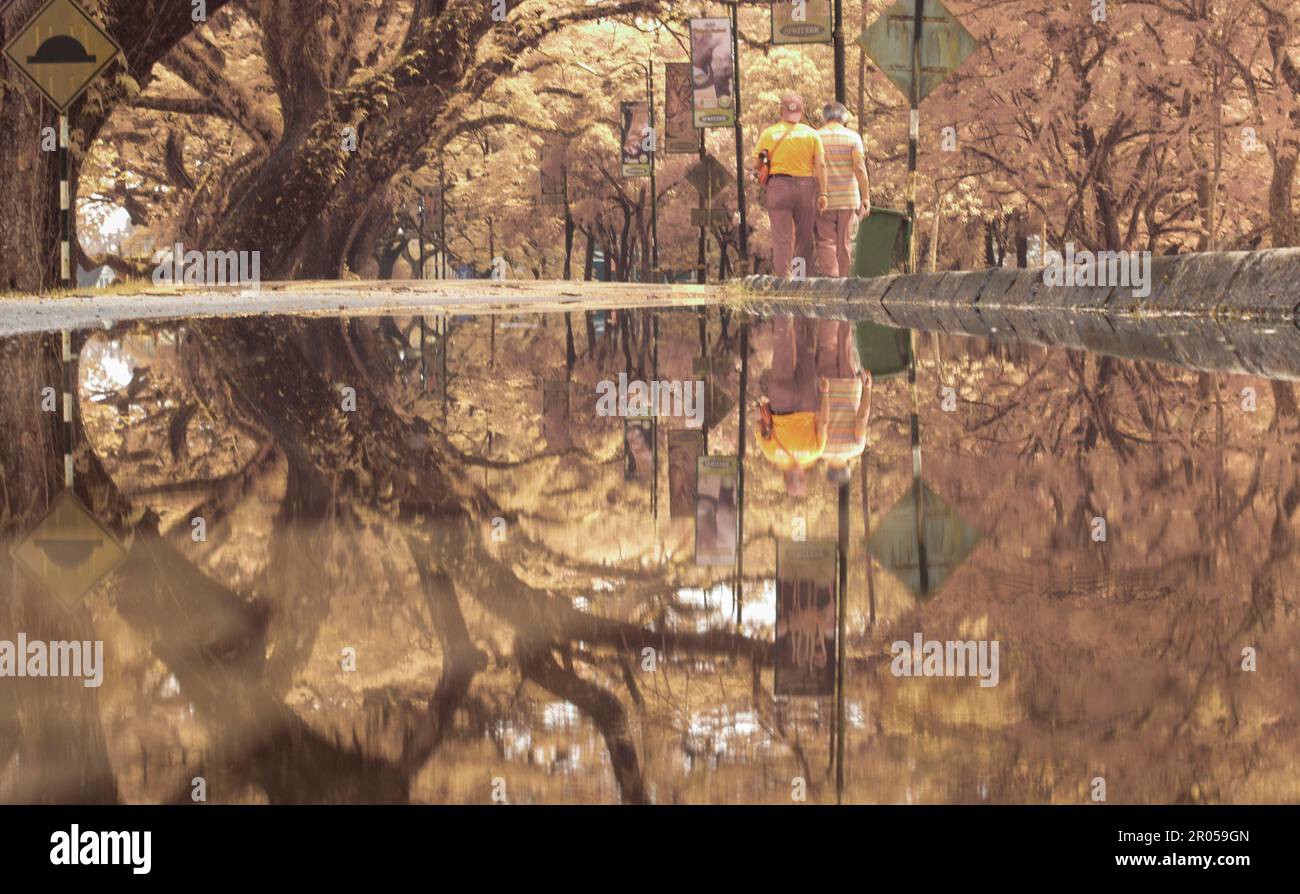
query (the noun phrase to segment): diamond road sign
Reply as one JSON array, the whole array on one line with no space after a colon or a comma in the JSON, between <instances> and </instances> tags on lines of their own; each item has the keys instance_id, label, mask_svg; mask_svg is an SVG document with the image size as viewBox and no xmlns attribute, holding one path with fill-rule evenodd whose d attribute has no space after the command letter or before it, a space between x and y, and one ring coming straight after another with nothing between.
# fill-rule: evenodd
<instances>
[{"instance_id":1,"label":"diamond road sign","mask_svg":"<svg viewBox=\"0 0 1300 894\"><path fill-rule=\"evenodd\" d=\"M924 99L978 48L976 41L949 10L938 0L924 0L922 15L919 101ZM907 98L911 96L913 55L912 42L916 0L898 0L861 33L858 42L866 53Z\"/></svg>"},{"instance_id":2,"label":"diamond road sign","mask_svg":"<svg viewBox=\"0 0 1300 894\"><path fill-rule=\"evenodd\" d=\"M923 524L918 534L915 490L911 487L887 513L869 539L867 551L919 598L934 596L981 539L980 532L964 521L951 506L922 482L920 487L923 501ZM924 564L919 560L923 553L925 558Z\"/></svg>"},{"instance_id":3,"label":"diamond road sign","mask_svg":"<svg viewBox=\"0 0 1300 894\"><path fill-rule=\"evenodd\" d=\"M709 196L718 194L734 182L734 178L728 170L714 157L707 154L704 159L691 166L686 175L686 179L692 184L703 199Z\"/></svg>"},{"instance_id":4,"label":"diamond road sign","mask_svg":"<svg viewBox=\"0 0 1300 894\"><path fill-rule=\"evenodd\" d=\"M70 606L79 602L86 592L119 565L126 558L127 550L90 512L71 490L64 490L54 500L47 514L29 534L13 548L12 555L25 570L59 600Z\"/></svg>"},{"instance_id":5,"label":"diamond road sign","mask_svg":"<svg viewBox=\"0 0 1300 894\"><path fill-rule=\"evenodd\" d=\"M49 0L17 33L2 51L10 62L27 76L60 112L65 112L71 104L122 52L116 41L72 0Z\"/></svg>"}]
</instances>

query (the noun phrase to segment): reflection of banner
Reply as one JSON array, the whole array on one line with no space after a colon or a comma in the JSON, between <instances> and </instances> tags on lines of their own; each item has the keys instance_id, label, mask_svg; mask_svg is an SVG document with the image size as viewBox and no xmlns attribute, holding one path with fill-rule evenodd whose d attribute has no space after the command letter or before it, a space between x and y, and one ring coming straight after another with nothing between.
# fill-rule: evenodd
<instances>
[{"instance_id":1,"label":"reflection of banner","mask_svg":"<svg viewBox=\"0 0 1300 894\"><path fill-rule=\"evenodd\" d=\"M543 385L543 435L548 447L554 449L564 449L571 446L569 423L570 408L569 403L569 385L566 379L545 379Z\"/></svg>"},{"instance_id":2,"label":"reflection of banner","mask_svg":"<svg viewBox=\"0 0 1300 894\"><path fill-rule=\"evenodd\" d=\"M698 566L729 566L735 564L737 549L737 494L738 462L736 457L700 456L697 461L696 532L695 558Z\"/></svg>"},{"instance_id":3,"label":"reflection of banner","mask_svg":"<svg viewBox=\"0 0 1300 894\"><path fill-rule=\"evenodd\" d=\"M541 185L541 201L542 205L555 204L564 204L565 196L565 145L561 137L549 136L544 139L541 151L540 177Z\"/></svg>"},{"instance_id":4,"label":"reflection of banner","mask_svg":"<svg viewBox=\"0 0 1300 894\"><path fill-rule=\"evenodd\" d=\"M827 43L833 42L831 0L776 0L771 4L772 14L771 43L776 44Z\"/></svg>"},{"instance_id":5,"label":"reflection of banner","mask_svg":"<svg viewBox=\"0 0 1300 894\"><path fill-rule=\"evenodd\" d=\"M650 479L654 453L654 419L649 416L625 418L624 427L625 467L625 480Z\"/></svg>"},{"instance_id":6,"label":"reflection of banner","mask_svg":"<svg viewBox=\"0 0 1300 894\"><path fill-rule=\"evenodd\" d=\"M621 174L623 178L647 177L650 172L650 158L649 154L651 133L648 103L644 101L623 101L621 105Z\"/></svg>"},{"instance_id":7,"label":"reflection of banner","mask_svg":"<svg viewBox=\"0 0 1300 894\"><path fill-rule=\"evenodd\" d=\"M665 64L665 137L664 152L677 154L697 153L699 145L698 132L694 126L693 113L693 91L691 77L691 64L687 62L671 62Z\"/></svg>"},{"instance_id":8,"label":"reflection of banner","mask_svg":"<svg viewBox=\"0 0 1300 894\"><path fill-rule=\"evenodd\" d=\"M828 696L834 693L836 649L836 610L837 546L835 541L777 542L777 590L774 695Z\"/></svg>"},{"instance_id":9,"label":"reflection of banner","mask_svg":"<svg viewBox=\"0 0 1300 894\"><path fill-rule=\"evenodd\" d=\"M669 431L668 440L670 504L670 517L690 517L695 510L697 487L697 459L704 454L704 437L701 429L674 429Z\"/></svg>"},{"instance_id":10,"label":"reflection of banner","mask_svg":"<svg viewBox=\"0 0 1300 894\"><path fill-rule=\"evenodd\" d=\"M734 58L732 52L730 19L718 17L690 19L694 123L695 127L732 127L735 121L734 82Z\"/></svg>"}]
</instances>

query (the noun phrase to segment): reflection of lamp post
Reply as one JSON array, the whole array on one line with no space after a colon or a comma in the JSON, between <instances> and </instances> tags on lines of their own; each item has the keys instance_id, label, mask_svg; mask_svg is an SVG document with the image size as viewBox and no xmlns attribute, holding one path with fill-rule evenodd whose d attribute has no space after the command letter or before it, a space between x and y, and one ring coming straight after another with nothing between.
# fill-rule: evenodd
<instances>
[{"instance_id":1,"label":"reflection of lamp post","mask_svg":"<svg viewBox=\"0 0 1300 894\"><path fill-rule=\"evenodd\" d=\"M640 68L645 76L646 96L649 118L649 126L652 139L649 151L650 163L651 265L651 279L657 281L659 274L659 259L657 225L656 160L658 137L655 128L653 60L650 60L648 65L636 60L631 60L602 73L581 62L574 62L574 64L591 74L604 78L608 78L618 71L630 65Z\"/></svg>"},{"instance_id":2,"label":"reflection of lamp post","mask_svg":"<svg viewBox=\"0 0 1300 894\"><path fill-rule=\"evenodd\" d=\"M426 260L425 242L426 212L424 195L421 191L418 197L418 204L416 216L419 239L419 274L417 278L421 280L425 278Z\"/></svg>"}]
</instances>

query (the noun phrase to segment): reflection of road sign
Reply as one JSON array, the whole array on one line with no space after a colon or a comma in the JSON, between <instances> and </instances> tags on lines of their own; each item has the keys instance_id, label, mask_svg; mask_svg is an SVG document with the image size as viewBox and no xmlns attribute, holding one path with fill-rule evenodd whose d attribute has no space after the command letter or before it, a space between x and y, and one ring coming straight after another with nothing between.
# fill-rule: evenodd
<instances>
[{"instance_id":1,"label":"reflection of road sign","mask_svg":"<svg viewBox=\"0 0 1300 894\"><path fill-rule=\"evenodd\" d=\"M980 539L980 533L962 519L950 505L922 483L920 487L924 502L923 528L918 545L915 490L911 487L884 517L868 542L868 551L891 573L900 580L919 598L927 598L936 594L946 580L964 560ZM920 555L923 549L925 557L925 586L922 582Z\"/></svg>"},{"instance_id":2,"label":"reflection of road sign","mask_svg":"<svg viewBox=\"0 0 1300 894\"><path fill-rule=\"evenodd\" d=\"M693 374L705 381L705 402L704 425L710 429L716 427L735 405L728 393L719 387L713 376L714 368L713 359L708 357L695 357L693 361ZM688 422L692 427L694 422Z\"/></svg>"},{"instance_id":3,"label":"reflection of road sign","mask_svg":"<svg viewBox=\"0 0 1300 894\"><path fill-rule=\"evenodd\" d=\"M18 32L3 50L9 61L25 74L60 112L65 111L71 104L122 51L113 38L72 0L49 0Z\"/></svg>"},{"instance_id":4,"label":"reflection of road sign","mask_svg":"<svg viewBox=\"0 0 1300 894\"><path fill-rule=\"evenodd\" d=\"M93 516L71 490L65 490L55 498L49 511L33 531L13 548L12 555L28 572L59 600L67 604L75 604L88 590L120 564L126 556L126 550L110 532Z\"/></svg>"},{"instance_id":5,"label":"reflection of road sign","mask_svg":"<svg viewBox=\"0 0 1300 894\"><path fill-rule=\"evenodd\" d=\"M919 102L931 92L977 48L975 40L956 18L939 0L924 0L922 21ZM868 55L905 96L910 97L913 64L912 35L915 13L915 0L898 0L861 33L858 41Z\"/></svg>"},{"instance_id":6,"label":"reflection of road sign","mask_svg":"<svg viewBox=\"0 0 1300 894\"><path fill-rule=\"evenodd\" d=\"M692 184L701 196L702 200L710 195L716 195L729 186L734 182L734 178L720 162L712 156L708 155L689 169L685 178Z\"/></svg>"}]
</instances>

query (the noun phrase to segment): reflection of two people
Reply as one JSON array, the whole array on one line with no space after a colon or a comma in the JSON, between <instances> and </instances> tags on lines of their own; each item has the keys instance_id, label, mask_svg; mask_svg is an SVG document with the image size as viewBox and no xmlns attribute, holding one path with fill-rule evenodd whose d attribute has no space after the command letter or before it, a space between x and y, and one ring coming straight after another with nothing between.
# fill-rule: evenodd
<instances>
[{"instance_id":1,"label":"reflection of two people","mask_svg":"<svg viewBox=\"0 0 1300 894\"><path fill-rule=\"evenodd\" d=\"M806 470L823 460L829 481L836 486L847 484L851 477L850 463L864 452L870 407L871 374L862 369L850 321L822 320L785 314L775 317L772 367L768 373L767 396L760 400L760 416L756 436L760 450L769 461L783 472L787 494L796 498L806 494Z\"/></svg>"}]
</instances>

